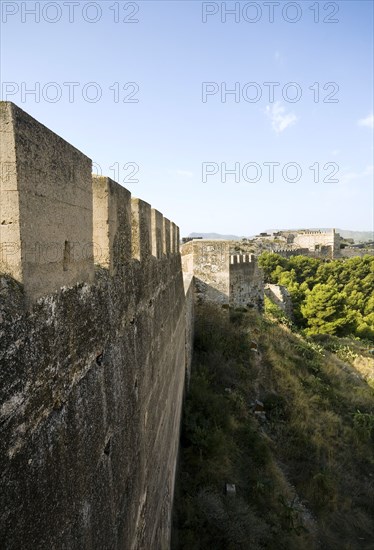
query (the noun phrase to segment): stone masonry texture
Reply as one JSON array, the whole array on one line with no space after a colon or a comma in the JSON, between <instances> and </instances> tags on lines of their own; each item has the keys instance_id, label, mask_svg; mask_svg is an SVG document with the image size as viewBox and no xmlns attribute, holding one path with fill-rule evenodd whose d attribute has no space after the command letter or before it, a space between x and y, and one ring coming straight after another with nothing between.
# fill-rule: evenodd
<instances>
[{"instance_id":1,"label":"stone masonry texture","mask_svg":"<svg viewBox=\"0 0 374 550\"><path fill-rule=\"evenodd\" d=\"M183 278L178 248L179 232L176 226L140 199L133 199L128 191L108 178L91 178L91 160L11 103L1 103L2 155L1 215L0 338L0 470L0 546L8 550L165 549L169 547L171 515L185 378L190 368L193 332L193 278ZM34 256L38 246L43 250L55 255Z\"/></svg>"}]
</instances>

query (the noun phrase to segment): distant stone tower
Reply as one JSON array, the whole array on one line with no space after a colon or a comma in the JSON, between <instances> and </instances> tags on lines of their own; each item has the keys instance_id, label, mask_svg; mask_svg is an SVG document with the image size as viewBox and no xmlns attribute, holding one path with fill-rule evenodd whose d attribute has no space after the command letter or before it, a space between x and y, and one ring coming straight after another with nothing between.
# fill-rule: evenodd
<instances>
[{"instance_id":1,"label":"distant stone tower","mask_svg":"<svg viewBox=\"0 0 374 550\"><path fill-rule=\"evenodd\" d=\"M324 257L328 257L333 258L339 255L341 236L333 229L326 231L315 231L303 230L298 232L294 239L294 244L301 248L306 248L308 250Z\"/></svg>"},{"instance_id":2,"label":"distant stone tower","mask_svg":"<svg viewBox=\"0 0 374 550\"><path fill-rule=\"evenodd\" d=\"M198 239L186 243L181 246L183 272L194 274L196 296L198 300L236 307L254 307L262 310L264 301L264 286L262 272L259 268L254 255L231 254L232 241Z\"/></svg>"}]
</instances>

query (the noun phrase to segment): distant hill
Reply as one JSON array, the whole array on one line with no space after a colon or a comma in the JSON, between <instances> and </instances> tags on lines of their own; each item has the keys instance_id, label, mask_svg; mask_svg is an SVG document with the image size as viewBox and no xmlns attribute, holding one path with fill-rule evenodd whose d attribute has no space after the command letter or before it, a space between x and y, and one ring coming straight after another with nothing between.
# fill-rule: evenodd
<instances>
[{"instance_id":1,"label":"distant hill","mask_svg":"<svg viewBox=\"0 0 374 550\"><path fill-rule=\"evenodd\" d=\"M370 241L374 240L374 233L371 231L354 231L350 230L336 229L336 232L340 234L343 238L348 239L353 239L356 243ZM216 233L200 233L194 232L187 235L191 238L196 238L200 237L204 239L217 240L241 240L244 236L231 235L227 235ZM307 229L325 231L331 228L309 228ZM281 230L279 229L269 229L265 231L268 233L272 233ZM296 229L282 229L284 230L297 231ZM246 238L251 238L254 236L246 236Z\"/></svg>"},{"instance_id":2,"label":"distant hill","mask_svg":"<svg viewBox=\"0 0 374 550\"><path fill-rule=\"evenodd\" d=\"M370 241L374 240L374 232L370 231L358 231L342 230L338 229L337 231L343 238L347 239L352 238L350 239L354 239L355 242L363 242Z\"/></svg>"},{"instance_id":3,"label":"distant hill","mask_svg":"<svg viewBox=\"0 0 374 550\"><path fill-rule=\"evenodd\" d=\"M240 240L244 237L241 237L233 235L226 235L215 233L191 233L187 236L191 238L196 238L200 237L204 239L217 240Z\"/></svg>"}]
</instances>

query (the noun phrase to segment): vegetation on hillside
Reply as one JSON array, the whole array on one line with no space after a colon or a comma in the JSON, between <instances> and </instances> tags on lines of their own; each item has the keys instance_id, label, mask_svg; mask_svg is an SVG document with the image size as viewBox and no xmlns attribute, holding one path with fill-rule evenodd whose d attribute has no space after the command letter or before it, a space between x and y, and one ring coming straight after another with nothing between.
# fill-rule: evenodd
<instances>
[{"instance_id":1,"label":"vegetation on hillside","mask_svg":"<svg viewBox=\"0 0 374 550\"><path fill-rule=\"evenodd\" d=\"M320 548L342 550L368 550L374 547L374 479L373 475L374 409L374 391L370 385L374 362L363 343L327 335L310 338L291 331L282 313L278 311L262 316L254 312L229 312L205 305L197 308L195 348L190 387L186 398L175 504L172 548L176 550L254 550L258 549L295 550ZM226 484L235 484L236 495L225 492Z\"/></svg>"},{"instance_id":2,"label":"vegetation on hillside","mask_svg":"<svg viewBox=\"0 0 374 550\"><path fill-rule=\"evenodd\" d=\"M350 335L366 339L374 340L374 256L355 257L350 259L344 260L325 261L304 256L296 256L288 259L276 254L264 252L259 259L259 264L264 271L265 282L284 285L290 293L293 305L295 322L298 327L304 329L307 335L326 334L341 336Z\"/></svg>"}]
</instances>

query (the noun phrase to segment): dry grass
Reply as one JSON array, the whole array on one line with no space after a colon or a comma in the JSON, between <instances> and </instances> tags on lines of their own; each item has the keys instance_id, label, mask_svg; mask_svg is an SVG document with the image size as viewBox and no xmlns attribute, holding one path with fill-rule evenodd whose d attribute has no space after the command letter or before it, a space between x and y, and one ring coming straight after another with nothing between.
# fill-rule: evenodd
<instances>
[{"instance_id":1,"label":"dry grass","mask_svg":"<svg viewBox=\"0 0 374 550\"><path fill-rule=\"evenodd\" d=\"M368 382L372 359L367 356L367 347L356 341L333 339L335 348L341 351L338 355L331 353L331 339L325 338L325 347L318 345L312 340L306 340L298 334L294 334L287 328L269 321L268 330L262 330L260 339L264 361L268 366L264 383L268 390L285 399L286 421L281 427L276 420L268 426L269 433L273 435L277 443L276 455L287 464L289 474L302 498L306 499L317 519L322 546L327 548L374 549L374 479L373 475L374 457L373 453L374 429L374 393ZM267 323L253 318L252 323Z\"/></svg>"},{"instance_id":2,"label":"dry grass","mask_svg":"<svg viewBox=\"0 0 374 550\"><path fill-rule=\"evenodd\" d=\"M368 550L374 548L374 482L373 471L374 393L367 380L371 359L364 344L354 340L352 347L349 341L306 339L294 331L293 327L251 312L229 314L205 306L198 313L195 353L190 394L185 409L173 548L178 549L262 549L306 550L315 548ZM256 418L250 405L256 398L265 404L266 422ZM223 490L226 481L237 485L237 497L229 501ZM259 354L250 350L250 343L253 339L258 343Z\"/></svg>"}]
</instances>

